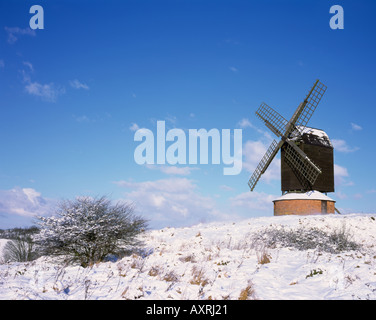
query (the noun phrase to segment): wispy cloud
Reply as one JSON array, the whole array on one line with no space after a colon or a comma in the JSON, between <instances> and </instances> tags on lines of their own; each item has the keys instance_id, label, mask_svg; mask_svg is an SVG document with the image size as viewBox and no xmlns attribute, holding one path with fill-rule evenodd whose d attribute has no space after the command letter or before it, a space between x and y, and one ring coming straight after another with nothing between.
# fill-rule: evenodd
<instances>
[{"instance_id":1,"label":"wispy cloud","mask_svg":"<svg viewBox=\"0 0 376 320\"><path fill-rule=\"evenodd\" d=\"M231 187L226 185L220 185L219 188L225 191L234 191L234 188Z\"/></svg>"},{"instance_id":2,"label":"wispy cloud","mask_svg":"<svg viewBox=\"0 0 376 320\"><path fill-rule=\"evenodd\" d=\"M346 141L341 139L333 139L331 140L335 150L340 152L349 153L354 152L360 149L357 147L353 147L348 146Z\"/></svg>"},{"instance_id":3,"label":"wispy cloud","mask_svg":"<svg viewBox=\"0 0 376 320\"><path fill-rule=\"evenodd\" d=\"M76 80L73 80L69 82L71 86L72 87L76 89L83 89L88 90L90 89L88 85L79 81L80 80L74 79Z\"/></svg>"},{"instance_id":4,"label":"wispy cloud","mask_svg":"<svg viewBox=\"0 0 376 320\"><path fill-rule=\"evenodd\" d=\"M186 176L191 174L193 170L198 170L198 168L192 167L182 167L163 165L146 165L147 168L153 170L159 170L159 171L168 175L181 175Z\"/></svg>"},{"instance_id":5,"label":"wispy cloud","mask_svg":"<svg viewBox=\"0 0 376 320\"><path fill-rule=\"evenodd\" d=\"M0 68L4 68L5 66L4 60L0 59Z\"/></svg>"},{"instance_id":6,"label":"wispy cloud","mask_svg":"<svg viewBox=\"0 0 376 320\"><path fill-rule=\"evenodd\" d=\"M73 115L74 118L76 122L89 122L91 121L88 116L84 115L79 116Z\"/></svg>"},{"instance_id":7,"label":"wispy cloud","mask_svg":"<svg viewBox=\"0 0 376 320\"><path fill-rule=\"evenodd\" d=\"M32 64L31 63L27 61L23 61L23 64L28 67L30 72L34 72L34 68Z\"/></svg>"},{"instance_id":8,"label":"wispy cloud","mask_svg":"<svg viewBox=\"0 0 376 320\"><path fill-rule=\"evenodd\" d=\"M5 29L8 35L8 40L7 38L8 43L13 44L17 41L19 36L21 35L36 36L36 32L33 29L29 28L24 28L24 29L17 27L5 27Z\"/></svg>"},{"instance_id":9,"label":"wispy cloud","mask_svg":"<svg viewBox=\"0 0 376 320\"><path fill-rule=\"evenodd\" d=\"M134 131L132 132L139 130L137 129L141 129L140 128L137 123L132 123L130 127L128 128L132 131Z\"/></svg>"},{"instance_id":10,"label":"wispy cloud","mask_svg":"<svg viewBox=\"0 0 376 320\"><path fill-rule=\"evenodd\" d=\"M359 131L363 129L360 125L353 123L351 123L351 127L353 131Z\"/></svg>"},{"instance_id":11,"label":"wispy cloud","mask_svg":"<svg viewBox=\"0 0 376 320\"><path fill-rule=\"evenodd\" d=\"M253 126L251 122L248 120L250 119L244 118L238 122L238 125L239 127L244 129L245 128L249 127L253 128Z\"/></svg>"},{"instance_id":12,"label":"wispy cloud","mask_svg":"<svg viewBox=\"0 0 376 320\"><path fill-rule=\"evenodd\" d=\"M32 81L29 72L25 71L26 70L21 70L23 78L23 82L25 83L25 90L28 94L39 97L43 100L49 102L56 102L58 97L66 92L64 87L57 86L53 83L45 84L40 83L36 81ZM23 62L24 65L28 67L29 71L33 72L34 70L33 65L29 62Z\"/></svg>"},{"instance_id":13,"label":"wispy cloud","mask_svg":"<svg viewBox=\"0 0 376 320\"><path fill-rule=\"evenodd\" d=\"M49 102L56 102L58 96L59 96L65 93L65 88L60 87L56 87L53 83L47 84L43 84L36 82L35 82L30 81L26 84L25 89L28 94L33 95L39 97L43 100Z\"/></svg>"},{"instance_id":14,"label":"wispy cloud","mask_svg":"<svg viewBox=\"0 0 376 320\"><path fill-rule=\"evenodd\" d=\"M243 129L250 128L254 129L256 131L260 134L261 134L268 140L272 141L272 137L269 132L259 129L257 126L253 125L251 121L247 118L242 118L237 124L237 126Z\"/></svg>"},{"instance_id":15,"label":"wispy cloud","mask_svg":"<svg viewBox=\"0 0 376 320\"><path fill-rule=\"evenodd\" d=\"M233 72L238 72L238 69L232 66L228 68Z\"/></svg>"}]
</instances>

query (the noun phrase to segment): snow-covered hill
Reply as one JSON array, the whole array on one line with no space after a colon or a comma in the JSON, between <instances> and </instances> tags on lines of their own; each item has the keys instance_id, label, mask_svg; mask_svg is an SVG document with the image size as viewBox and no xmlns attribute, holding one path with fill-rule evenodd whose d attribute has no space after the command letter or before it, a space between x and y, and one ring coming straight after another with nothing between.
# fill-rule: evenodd
<instances>
[{"instance_id":1,"label":"snow-covered hill","mask_svg":"<svg viewBox=\"0 0 376 320\"><path fill-rule=\"evenodd\" d=\"M352 214L348 215L266 217L249 219L239 222L234 222L203 224L187 228L167 228L149 231L143 235L145 247L140 251L115 262L107 262L99 263L87 268L76 266L62 266L44 257L30 263L12 263L0 265L0 299L220 299L376 299L376 215L368 214ZM280 235L279 231L288 231L301 236L303 240L327 241L316 237L318 233L330 235L345 230L347 236L351 234L351 240L359 246L355 249L348 248L344 251L321 248L300 250L294 245L288 247L285 240L274 242L270 241L271 230Z\"/></svg>"}]
</instances>

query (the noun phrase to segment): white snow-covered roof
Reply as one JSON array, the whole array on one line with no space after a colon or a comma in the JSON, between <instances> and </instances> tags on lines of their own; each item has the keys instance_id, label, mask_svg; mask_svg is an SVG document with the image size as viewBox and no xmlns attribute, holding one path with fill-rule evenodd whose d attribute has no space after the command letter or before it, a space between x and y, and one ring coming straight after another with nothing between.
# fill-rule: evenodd
<instances>
[{"instance_id":1,"label":"white snow-covered roof","mask_svg":"<svg viewBox=\"0 0 376 320\"><path fill-rule=\"evenodd\" d=\"M280 197L273 200L273 201L290 200L318 200L335 201L326 195L318 191L308 191L310 192L302 193L288 193Z\"/></svg>"},{"instance_id":2,"label":"white snow-covered roof","mask_svg":"<svg viewBox=\"0 0 376 320\"><path fill-rule=\"evenodd\" d=\"M321 138L325 138L329 139L329 138L326 132L320 129L308 127L302 126L297 126L296 128L301 132L299 133L304 133L311 134L315 135ZM293 130L293 132L292 135L294 132Z\"/></svg>"},{"instance_id":3,"label":"white snow-covered roof","mask_svg":"<svg viewBox=\"0 0 376 320\"><path fill-rule=\"evenodd\" d=\"M297 134L297 130L298 130L300 134L300 135L307 134L316 136L321 142L323 144L328 146L333 147L333 146L326 132L320 129L313 128L302 126L297 126L296 129L298 129L291 132L290 137L293 140L297 139L300 136Z\"/></svg>"}]
</instances>

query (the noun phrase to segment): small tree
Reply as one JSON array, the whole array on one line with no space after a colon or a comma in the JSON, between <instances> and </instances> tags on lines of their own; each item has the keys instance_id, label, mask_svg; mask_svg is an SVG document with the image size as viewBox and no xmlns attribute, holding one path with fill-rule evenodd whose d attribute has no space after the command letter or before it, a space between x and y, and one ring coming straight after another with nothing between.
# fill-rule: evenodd
<instances>
[{"instance_id":1,"label":"small tree","mask_svg":"<svg viewBox=\"0 0 376 320\"><path fill-rule=\"evenodd\" d=\"M3 260L7 262L24 262L31 261L37 258L37 254L34 249L34 245L32 240L30 236L26 236L22 237L20 235L17 239L9 240L6 244L4 248L4 255Z\"/></svg>"},{"instance_id":2,"label":"small tree","mask_svg":"<svg viewBox=\"0 0 376 320\"><path fill-rule=\"evenodd\" d=\"M98 198L84 197L79 197L71 201L64 201L57 207L56 216L39 218L40 233L35 238L35 242L40 245L43 254L59 256L65 256L71 262L78 262L85 267L96 262L101 261L110 254L119 255L128 247L138 245L137 237L146 227L146 221L138 216L134 215L134 206L124 203L119 203L112 205L110 200L105 197Z\"/></svg>"}]
</instances>

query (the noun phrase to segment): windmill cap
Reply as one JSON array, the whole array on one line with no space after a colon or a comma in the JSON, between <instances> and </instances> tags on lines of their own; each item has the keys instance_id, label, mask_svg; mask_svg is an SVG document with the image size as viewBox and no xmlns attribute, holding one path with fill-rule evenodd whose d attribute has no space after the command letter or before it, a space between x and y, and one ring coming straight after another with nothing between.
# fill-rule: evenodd
<instances>
[{"instance_id":1,"label":"windmill cap","mask_svg":"<svg viewBox=\"0 0 376 320\"><path fill-rule=\"evenodd\" d=\"M273 200L273 202L277 201L288 200L323 200L336 202L334 200L322 193L318 191L308 191L310 192L302 193L288 193L280 197Z\"/></svg>"},{"instance_id":2,"label":"windmill cap","mask_svg":"<svg viewBox=\"0 0 376 320\"><path fill-rule=\"evenodd\" d=\"M320 129L302 126L298 126L291 132L290 136L291 140L295 140L299 138L298 132L299 133L303 135L305 135L306 134L316 136L322 145L324 145L333 148L333 146L328 135L325 131Z\"/></svg>"}]
</instances>

